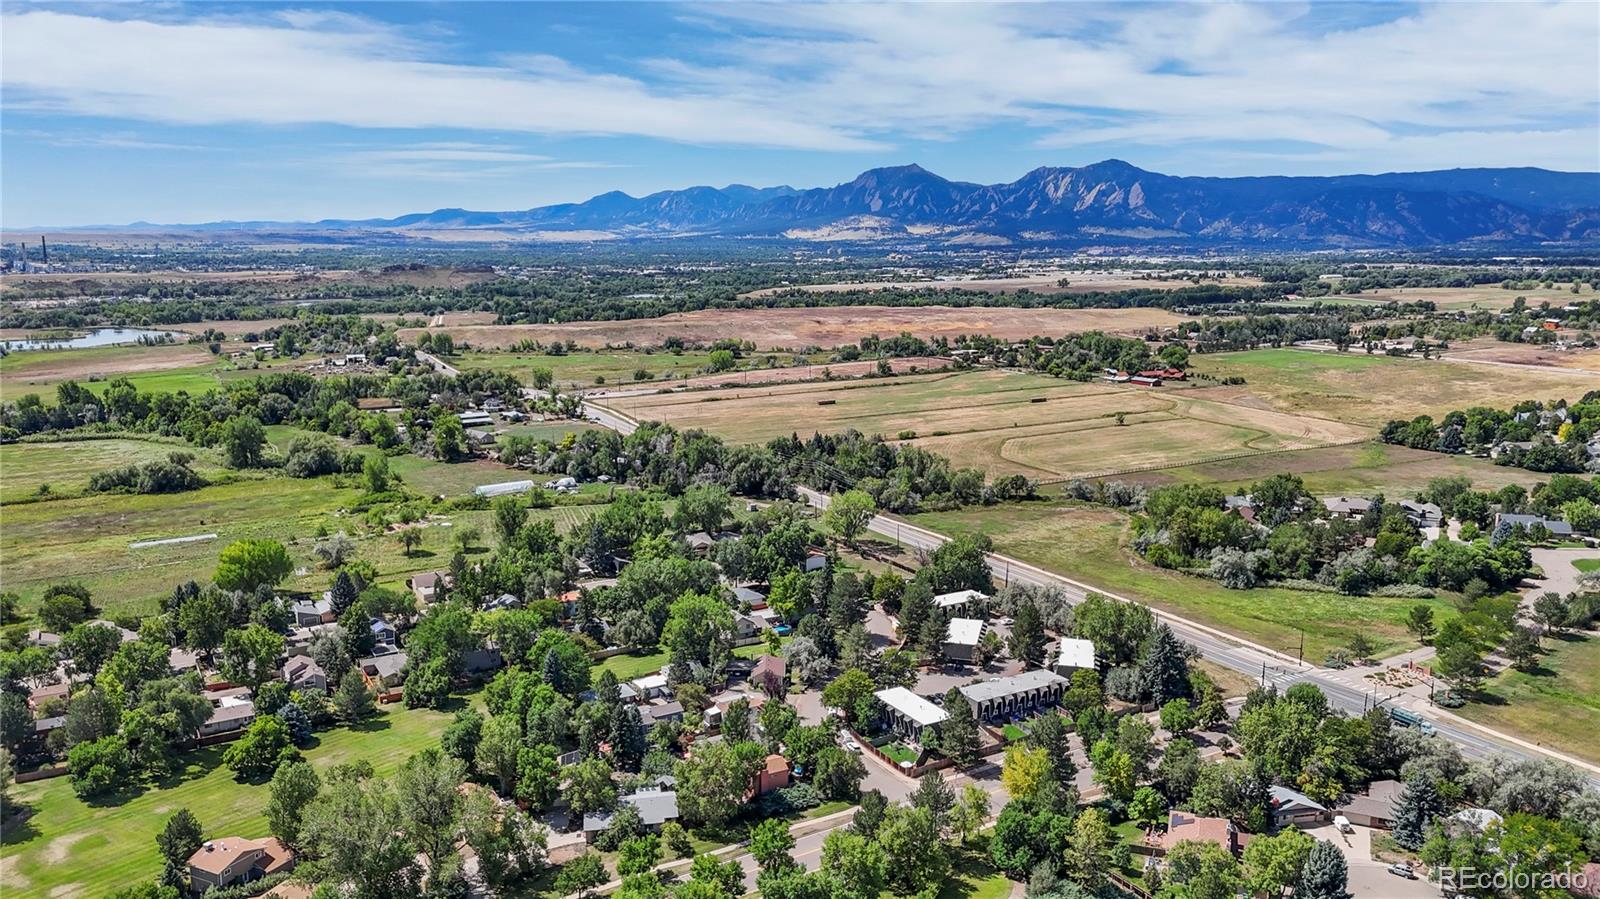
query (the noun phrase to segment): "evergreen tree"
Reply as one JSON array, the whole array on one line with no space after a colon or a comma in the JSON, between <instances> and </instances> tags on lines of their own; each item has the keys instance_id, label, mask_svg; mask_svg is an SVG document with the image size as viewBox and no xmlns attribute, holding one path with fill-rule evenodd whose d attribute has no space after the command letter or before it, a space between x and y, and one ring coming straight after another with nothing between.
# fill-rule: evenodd
<instances>
[{"instance_id":1,"label":"evergreen tree","mask_svg":"<svg viewBox=\"0 0 1600 899\"><path fill-rule=\"evenodd\" d=\"M938 726L939 748L960 766L967 766L977 760L980 743L978 728L969 703L957 688L951 688L945 695L944 705L948 718Z\"/></svg>"},{"instance_id":2,"label":"evergreen tree","mask_svg":"<svg viewBox=\"0 0 1600 899\"><path fill-rule=\"evenodd\" d=\"M1018 610L1012 626L1009 649L1012 657L1031 665L1037 665L1042 662L1046 637L1041 616L1034 602L1024 602Z\"/></svg>"},{"instance_id":3,"label":"evergreen tree","mask_svg":"<svg viewBox=\"0 0 1600 899\"><path fill-rule=\"evenodd\" d=\"M289 701L279 708L276 714L283 722L288 731L291 741L297 746L303 747L311 738L313 729L311 720L304 710L295 702Z\"/></svg>"},{"instance_id":4,"label":"evergreen tree","mask_svg":"<svg viewBox=\"0 0 1600 899\"><path fill-rule=\"evenodd\" d=\"M553 688L559 693L566 693L564 672L560 659L554 648L546 651L541 663L541 675L544 682Z\"/></svg>"},{"instance_id":5,"label":"evergreen tree","mask_svg":"<svg viewBox=\"0 0 1600 899\"><path fill-rule=\"evenodd\" d=\"M1393 836L1396 842L1403 847L1414 850L1420 849L1426 838L1427 831L1433 820L1445 812L1445 804L1437 789L1432 777L1425 773L1418 773L1407 784L1396 802L1394 813Z\"/></svg>"},{"instance_id":6,"label":"evergreen tree","mask_svg":"<svg viewBox=\"0 0 1600 899\"><path fill-rule=\"evenodd\" d=\"M1156 627L1147 644L1144 658L1138 670L1140 690L1145 697L1159 706L1177 698L1185 698L1189 695L1190 683L1186 648L1167 625L1162 624Z\"/></svg>"},{"instance_id":7,"label":"evergreen tree","mask_svg":"<svg viewBox=\"0 0 1600 899\"><path fill-rule=\"evenodd\" d=\"M1050 763L1052 778L1063 787L1074 784L1077 768L1072 756L1067 723L1057 714L1045 714L1036 719L1029 735L1029 743L1045 752Z\"/></svg>"},{"instance_id":8,"label":"evergreen tree","mask_svg":"<svg viewBox=\"0 0 1600 899\"><path fill-rule=\"evenodd\" d=\"M356 601L358 597L358 591L353 579L346 570L340 570L335 577L330 591L332 607L336 617L342 618L344 614Z\"/></svg>"},{"instance_id":9,"label":"evergreen tree","mask_svg":"<svg viewBox=\"0 0 1600 899\"><path fill-rule=\"evenodd\" d=\"M883 793L875 789L866 792L861 795L858 808L852 819L852 830L868 839L873 838L886 813L887 801Z\"/></svg>"},{"instance_id":10,"label":"evergreen tree","mask_svg":"<svg viewBox=\"0 0 1600 899\"><path fill-rule=\"evenodd\" d=\"M157 844L164 858L173 865L186 866L189 858L200 848L203 842L203 831L195 815L186 808L180 808L166 823L163 829L156 837Z\"/></svg>"},{"instance_id":11,"label":"evergreen tree","mask_svg":"<svg viewBox=\"0 0 1600 899\"><path fill-rule=\"evenodd\" d=\"M1353 899L1348 889L1348 868L1343 853L1331 841L1319 840L1312 848L1301 870L1300 879L1294 894L1297 899Z\"/></svg>"},{"instance_id":12,"label":"evergreen tree","mask_svg":"<svg viewBox=\"0 0 1600 899\"><path fill-rule=\"evenodd\" d=\"M956 797L953 790L939 773L932 772L920 779L918 787L909 797L912 808L925 810L930 814L932 822L939 832L943 833L948 825L949 815L955 804Z\"/></svg>"},{"instance_id":13,"label":"evergreen tree","mask_svg":"<svg viewBox=\"0 0 1600 899\"><path fill-rule=\"evenodd\" d=\"M638 771L647 750L646 735L638 708L631 705L619 705L612 716L610 740L614 762L618 769L626 771Z\"/></svg>"}]
</instances>

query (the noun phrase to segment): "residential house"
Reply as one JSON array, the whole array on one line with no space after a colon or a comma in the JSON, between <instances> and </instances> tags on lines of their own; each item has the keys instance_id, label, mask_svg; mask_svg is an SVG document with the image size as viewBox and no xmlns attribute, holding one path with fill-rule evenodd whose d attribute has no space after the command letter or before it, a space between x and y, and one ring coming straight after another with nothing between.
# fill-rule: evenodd
<instances>
[{"instance_id":1,"label":"residential house","mask_svg":"<svg viewBox=\"0 0 1600 899\"><path fill-rule=\"evenodd\" d=\"M1239 834L1232 821L1226 818L1200 817L1188 812L1173 810L1169 812L1167 832L1150 837L1147 841L1158 854L1164 855L1180 842L1189 841L1209 842L1222 847L1230 853L1237 855L1241 848Z\"/></svg>"},{"instance_id":2,"label":"residential house","mask_svg":"<svg viewBox=\"0 0 1600 899\"><path fill-rule=\"evenodd\" d=\"M296 627L310 627L321 624L333 623L338 619L333 608L331 593L325 592L320 599L313 600L309 599L297 600L292 607L292 612Z\"/></svg>"},{"instance_id":3,"label":"residential house","mask_svg":"<svg viewBox=\"0 0 1600 899\"><path fill-rule=\"evenodd\" d=\"M1400 506L1413 526L1420 528L1435 528L1442 525L1444 517L1442 510L1438 505L1410 500L1401 500Z\"/></svg>"},{"instance_id":4,"label":"residential house","mask_svg":"<svg viewBox=\"0 0 1600 899\"><path fill-rule=\"evenodd\" d=\"M715 548L716 539L709 533L702 530L686 535L685 540L693 554L699 558L707 558Z\"/></svg>"},{"instance_id":5,"label":"residential house","mask_svg":"<svg viewBox=\"0 0 1600 899\"><path fill-rule=\"evenodd\" d=\"M664 697L669 693L667 676L663 672L634 679L629 682L642 702Z\"/></svg>"},{"instance_id":6,"label":"residential house","mask_svg":"<svg viewBox=\"0 0 1600 899\"><path fill-rule=\"evenodd\" d=\"M212 712L207 721L201 725L198 734L201 738L244 729L254 721L256 714L251 691L243 686L205 693L212 704Z\"/></svg>"},{"instance_id":7,"label":"residential house","mask_svg":"<svg viewBox=\"0 0 1600 899\"><path fill-rule=\"evenodd\" d=\"M127 643L138 639L139 635L135 632L104 619L96 619L86 623L92 626L104 627L115 631L118 635L121 643Z\"/></svg>"},{"instance_id":8,"label":"residential house","mask_svg":"<svg viewBox=\"0 0 1600 899\"><path fill-rule=\"evenodd\" d=\"M808 574L822 571L826 566L826 557L818 552L808 555L803 565L803 571Z\"/></svg>"},{"instance_id":9,"label":"residential house","mask_svg":"<svg viewBox=\"0 0 1600 899\"><path fill-rule=\"evenodd\" d=\"M1337 814L1356 826L1390 829L1394 820L1395 808L1405 784L1394 780L1379 780L1370 784L1365 794L1352 796L1346 803L1337 809Z\"/></svg>"},{"instance_id":10,"label":"residential house","mask_svg":"<svg viewBox=\"0 0 1600 899\"><path fill-rule=\"evenodd\" d=\"M235 837L227 837L207 841L187 859L192 891L199 893L215 888L219 889L260 879L269 875L291 870L295 863L295 853L274 837L251 840Z\"/></svg>"},{"instance_id":11,"label":"residential house","mask_svg":"<svg viewBox=\"0 0 1600 899\"><path fill-rule=\"evenodd\" d=\"M391 646L377 646L374 651L374 655L358 659L356 665L362 672L369 685L383 689L390 689L403 683L403 673L407 660L407 654Z\"/></svg>"},{"instance_id":12,"label":"residential house","mask_svg":"<svg viewBox=\"0 0 1600 899\"><path fill-rule=\"evenodd\" d=\"M781 686L783 691L787 690L789 682L787 676L786 661L782 656L763 655L756 662L750 673L750 682L765 689L764 685L770 682Z\"/></svg>"},{"instance_id":13,"label":"residential house","mask_svg":"<svg viewBox=\"0 0 1600 899\"><path fill-rule=\"evenodd\" d=\"M640 710L641 722L647 730L653 727L657 723L663 721L683 721L685 711L681 703L674 700L642 706Z\"/></svg>"},{"instance_id":14,"label":"residential house","mask_svg":"<svg viewBox=\"0 0 1600 899\"><path fill-rule=\"evenodd\" d=\"M759 591L748 587L740 586L732 588L732 593L737 601L748 607L765 607L767 602L767 596Z\"/></svg>"},{"instance_id":15,"label":"residential house","mask_svg":"<svg viewBox=\"0 0 1600 899\"><path fill-rule=\"evenodd\" d=\"M962 618L953 618L948 622L946 638L942 648L945 659L969 664L973 662L977 655L978 646L986 629L986 622L980 619Z\"/></svg>"},{"instance_id":16,"label":"residential house","mask_svg":"<svg viewBox=\"0 0 1600 899\"><path fill-rule=\"evenodd\" d=\"M1067 679L1053 671L1038 669L1007 677L995 678L956 688L971 706L975 717L982 721L1005 720L1029 715L1038 710L1053 707L1058 704L1068 685Z\"/></svg>"},{"instance_id":17,"label":"residential house","mask_svg":"<svg viewBox=\"0 0 1600 899\"><path fill-rule=\"evenodd\" d=\"M678 819L678 805L675 791L659 789L643 790L619 798L619 803L625 803L637 809L644 827L651 832L658 831L664 823ZM584 815L583 830L585 839L590 841L610 825L613 815L609 813L592 813Z\"/></svg>"},{"instance_id":18,"label":"residential house","mask_svg":"<svg viewBox=\"0 0 1600 899\"><path fill-rule=\"evenodd\" d=\"M1503 524L1529 531L1540 525L1554 537L1570 537L1574 533L1570 524L1564 521L1528 514L1497 513L1494 521L1496 530Z\"/></svg>"},{"instance_id":19,"label":"residential house","mask_svg":"<svg viewBox=\"0 0 1600 899\"><path fill-rule=\"evenodd\" d=\"M1281 786L1272 786L1269 791L1269 802L1275 828L1284 828L1292 825L1304 829L1326 823L1331 820L1332 814L1329 809L1297 791Z\"/></svg>"},{"instance_id":20,"label":"residential house","mask_svg":"<svg viewBox=\"0 0 1600 899\"><path fill-rule=\"evenodd\" d=\"M198 658L196 653L182 648L175 647L169 650L168 664L171 671L177 674L181 674L198 670Z\"/></svg>"},{"instance_id":21,"label":"residential house","mask_svg":"<svg viewBox=\"0 0 1600 899\"><path fill-rule=\"evenodd\" d=\"M883 707L883 723L891 730L914 741L918 741L924 728L937 725L948 718L947 713L936 705L904 687L893 687L875 692L875 696Z\"/></svg>"},{"instance_id":22,"label":"residential house","mask_svg":"<svg viewBox=\"0 0 1600 899\"><path fill-rule=\"evenodd\" d=\"M408 579L407 583L419 603L426 605L442 600L444 591L448 587L447 574L435 571L415 575Z\"/></svg>"},{"instance_id":23,"label":"residential house","mask_svg":"<svg viewBox=\"0 0 1600 899\"><path fill-rule=\"evenodd\" d=\"M376 643L394 646L398 644L398 633L394 626L382 618L374 617L369 620L369 629Z\"/></svg>"},{"instance_id":24,"label":"residential house","mask_svg":"<svg viewBox=\"0 0 1600 899\"><path fill-rule=\"evenodd\" d=\"M326 674L319 664L308 656L297 655L291 658L285 664L283 670L284 679L291 688L301 690L314 690L324 692L328 690L329 683Z\"/></svg>"},{"instance_id":25,"label":"residential house","mask_svg":"<svg viewBox=\"0 0 1600 899\"><path fill-rule=\"evenodd\" d=\"M467 649L462 655L462 663L464 672L469 675L475 675L497 670L504 666L504 660L501 652L497 646L487 645Z\"/></svg>"},{"instance_id":26,"label":"residential house","mask_svg":"<svg viewBox=\"0 0 1600 899\"><path fill-rule=\"evenodd\" d=\"M1361 518L1371 507L1371 501L1361 497L1355 497L1337 496L1324 498L1322 502L1329 515L1339 518Z\"/></svg>"},{"instance_id":27,"label":"residential house","mask_svg":"<svg viewBox=\"0 0 1600 899\"><path fill-rule=\"evenodd\" d=\"M790 785L794 768L784 755L774 753L767 756L762 769L757 773L754 785L754 795L762 795L775 790L784 788Z\"/></svg>"}]
</instances>

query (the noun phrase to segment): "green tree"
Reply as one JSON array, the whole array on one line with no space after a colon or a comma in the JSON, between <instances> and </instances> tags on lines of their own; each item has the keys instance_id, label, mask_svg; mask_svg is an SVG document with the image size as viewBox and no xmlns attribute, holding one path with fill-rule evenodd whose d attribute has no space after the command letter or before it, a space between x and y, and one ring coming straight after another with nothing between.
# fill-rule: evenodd
<instances>
[{"instance_id":1,"label":"green tree","mask_svg":"<svg viewBox=\"0 0 1600 899\"><path fill-rule=\"evenodd\" d=\"M467 454L465 431L456 415L442 415L435 419L432 436L433 450L436 457L442 461L453 462L464 458Z\"/></svg>"},{"instance_id":2,"label":"green tree","mask_svg":"<svg viewBox=\"0 0 1600 899\"><path fill-rule=\"evenodd\" d=\"M1426 772L1418 772L1408 780L1395 805L1392 834L1396 843L1405 848L1415 850L1420 849L1434 820L1444 814L1447 809L1447 804L1439 792L1432 776Z\"/></svg>"},{"instance_id":3,"label":"green tree","mask_svg":"<svg viewBox=\"0 0 1600 899\"><path fill-rule=\"evenodd\" d=\"M1006 747L1001 774L1002 784L1013 801L1038 799L1048 784L1054 783L1051 761L1042 749L1028 746L1022 743L1013 743Z\"/></svg>"},{"instance_id":4,"label":"green tree","mask_svg":"<svg viewBox=\"0 0 1600 899\"><path fill-rule=\"evenodd\" d=\"M1275 835L1254 837L1246 847L1243 856L1244 878L1247 889L1254 894L1264 893L1270 896L1282 896L1288 888L1295 885L1315 842L1313 838L1292 827Z\"/></svg>"},{"instance_id":5,"label":"green tree","mask_svg":"<svg viewBox=\"0 0 1600 899\"><path fill-rule=\"evenodd\" d=\"M960 766L969 766L977 760L980 743L978 728L969 703L957 688L951 688L944 696L944 705L947 715L946 720L937 726L939 748Z\"/></svg>"},{"instance_id":6,"label":"green tree","mask_svg":"<svg viewBox=\"0 0 1600 899\"><path fill-rule=\"evenodd\" d=\"M263 449L266 444L266 434L260 420L248 415L238 415L225 422L221 429L220 442L226 464L233 468L259 467L263 459Z\"/></svg>"},{"instance_id":7,"label":"green tree","mask_svg":"<svg viewBox=\"0 0 1600 899\"><path fill-rule=\"evenodd\" d=\"M241 738L228 745L223 754L223 762L241 780L261 779L273 774L281 764L299 757L290 739L288 731L281 719L275 716L265 716L256 719Z\"/></svg>"},{"instance_id":8,"label":"green tree","mask_svg":"<svg viewBox=\"0 0 1600 899\"><path fill-rule=\"evenodd\" d=\"M861 490L850 490L831 499L824 516L824 524L839 535L847 545L856 546L856 540L866 529L878 509L871 495Z\"/></svg>"},{"instance_id":9,"label":"green tree","mask_svg":"<svg viewBox=\"0 0 1600 899\"><path fill-rule=\"evenodd\" d=\"M402 818L394 791L388 780L373 778L370 763L340 765L331 770L317 799L306 808L301 827L301 840L310 855L316 858L324 880L344 885L343 895L356 899L381 899L385 897L419 894L421 873L417 861L418 847L406 829L394 826Z\"/></svg>"},{"instance_id":10,"label":"green tree","mask_svg":"<svg viewBox=\"0 0 1600 899\"><path fill-rule=\"evenodd\" d=\"M1297 899L1352 899L1348 888L1348 867L1343 852L1330 841L1317 840L1308 852L1294 894Z\"/></svg>"},{"instance_id":11,"label":"green tree","mask_svg":"<svg viewBox=\"0 0 1600 899\"><path fill-rule=\"evenodd\" d=\"M367 455L363 462L363 482L368 492L376 494L385 492L389 489L393 476L386 456L377 453Z\"/></svg>"},{"instance_id":12,"label":"green tree","mask_svg":"<svg viewBox=\"0 0 1600 899\"><path fill-rule=\"evenodd\" d=\"M567 779L563 794L570 804L575 815L609 811L617 807L617 789L612 777L612 770L602 758L589 757L567 768Z\"/></svg>"},{"instance_id":13,"label":"green tree","mask_svg":"<svg viewBox=\"0 0 1600 899\"><path fill-rule=\"evenodd\" d=\"M594 853L585 853L561 866L555 882L555 891L561 895L573 895L581 899L589 899L593 894L594 889L606 883L607 873L601 857Z\"/></svg>"},{"instance_id":14,"label":"green tree","mask_svg":"<svg viewBox=\"0 0 1600 899\"><path fill-rule=\"evenodd\" d=\"M321 780L312 766L304 761L292 761L278 767L269 784L269 799L266 811L270 832L287 845L293 847L299 847L300 830L305 809L314 801L321 787Z\"/></svg>"},{"instance_id":15,"label":"green tree","mask_svg":"<svg viewBox=\"0 0 1600 899\"><path fill-rule=\"evenodd\" d=\"M332 700L335 716L345 723L354 723L364 720L374 714L376 710L373 694L366 684L360 672L353 668L344 674L333 694Z\"/></svg>"},{"instance_id":16,"label":"green tree","mask_svg":"<svg viewBox=\"0 0 1600 899\"><path fill-rule=\"evenodd\" d=\"M1145 651L1145 656L1139 667L1139 680L1141 692L1157 705L1163 705L1174 699L1187 697L1190 690L1190 681L1186 647L1164 623L1155 627Z\"/></svg>"},{"instance_id":17,"label":"green tree","mask_svg":"<svg viewBox=\"0 0 1600 899\"><path fill-rule=\"evenodd\" d=\"M119 632L114 628L93 624L79 624L62 637L61 650L70 659L74 670L93 676L109 660L121 643Z\"/></svg>"},{"instance_id":18,"label":"green tree","mask_svg":"<svg viewBox=\"0 0 1600 899\"><path fill-rule=\"evenodd\" d=\"M985 790L975 784L968 784L963 789L950 814L950 828L958 836L963 844L968 843L972 837L981 830L988 817L991 806L990 796Z\"/></svg>"},{"instance_id":19,"label":"green tree","mask_svg":"<svg viewBox=\"0 0 1600 899\"><path fill-rule=\"evenodd\" d=\"M856 720L863 699L872 695L876 688L871 676L866 672L859 669L848 669L828 683L823 689L822 698L824 705L840 710L846 722L856 726L864 723Z\"/></svg>"},{"instance_id":20,"label":"green tree","mask_svg":"<svg viewBox=\"0 0 1600 899\"><path fill-rule=\"evenodd\" d=\"M1426 643L1433 635L1435 631L1434 617L1432 608L1425 604L1418 604L1411 607L1408 613L1407 624L1407 629L1422 642Z\"/></svg>"},{"instance_id":21,"label":"green tree","mask_svg":"<svg viewBox=\"0 0 1600 899\"><path fill-rule=\"evenodd\" d=\"M1194 729L1197 723L1197 718L1187 699L1178 698L1171 700L1163 705L1160 710L1160 719L1162 728L1175 735L1183 735Z\"/></svg>"},{"instance_id":22,"label":"green tree","mask_svg":"<svg viewBox=\"0 0 1600 899\"><path fill-rule=\"evenodd\" d=\"M788 821L776 818L769 818L760 822L751 829L748 844L749 851L763 870L792 866L796 864L790 854L795 845L795 841L789 830Z\"/></svg>"},{"instance_id":23,"label":"green tree","mask_svg":"<svg viewBox=\"0 0 1600 899\"><path fill-rule=\"evenodd\" d=\"M454 855L462 807L461 786L465 778L465 765L459 760L446 755L439 748L429 747L408 758L394 778L394 790L399 819L404 822L408 834L436 870Z\"/></svg>"},{"instance_id":24,"label":"green tree","mask_svg":"<svg viewBox=\"0 0 1600 899\"><path fill-rule=\"evenodd\" d=\"M1165 883L1182 888L1176 895L1188 899L1234 899L1243 882L1238 862L1228 850L1214 842L1185 840L1173 847L1166 856Z\"/></svg>"},{"instance_id":25,"label":"green tree","mask_svg":"<svg viewBox=\"0 0 1600 899\"><path fill-rule=\"evenodd\" d=\"M293 564L284 545L274 539L243 539L232 543L221 551L214 580L219 588L252 593L260 586L274 587L292 572Z\"/></svg>"},{"instance_id":26,"label":"green tree","mask_svg":"<svg viewBox=\"0 0 1600 899\"><path fill-rule=\"evenodd\" d=\"M744 794L765 759L765 748L755 743L732 744L716 743L696 751L692 757L678 763L677 770L680 812L687 820L713 826L719 826L733 816L741 806Z\"/></svg>"},{"instance_id":27,"label":"green tree","mask_svg":"<svg viewBox=\"0 0 1600 899\"><path fill-rule=\"evenodd\" d=\"M882 893L887 881L888 861L884 847L873 839L850 830L835 830L823 841L822 870L829 872L840 884L843 896L874 897Z\"/></svg>"},{"instance_id":28,"label":"green tree","mask_svg":"<svg viewBox=\"0 0 1600 899\"><path fill-rule=\"evenodd\" d=\"M155 840L163 857L171 864L186 867L189 859L203 844L203 830L195 815L188 808L181 808L169 818Z\"/></svg>"},{"instance_id":29,"label":"green tree","mask_svg":"<svg viewBox=\"0 0 1600 899\"><path fill-rule=\"evenodd\" d=\"M283 637L260 624L253 623L244 628L228 631L224 639L222 669L223 675L230 681L250 687L254 691L273 675L278 659L283 653L285 642Z\"/></svg>"},{"instance_id":30,"label":"green tree","mask_svg":"<svg viewBox=\"0 0 1600 899\"><path fill-rule=\"evenodd\" d=\"M1067 868L1075 882L1091 892L1100 890L1105 884L1110 867L1109 855L1113 840L1110 825L1102 811L1092 807L1079 814L1074 822L1071 839L1066 848L1065 857Z\"/></svg>"},{"instance_id":31,"label":"green tree","mask_svg":"<svg viewBox=\"0 0 1600 899\"><path fill-rule=\"evenodd\" d=\"M1036 604L1027 601L1018 609L1013 624L1008 648L1013 657L1035 667L1042 662L1046 638L1042 618Z\"/></svg>"},{"instance_id":32,"label":"green tree","mask_svg":"<svg viewBox=\"0 0 1600 899\"><path fill-rule=\"evenodd\" d=\"M813 785L820 795L828 800L853 800L859 795L860 785L866 776L866 768L859 755L847 751L831 743L817 752L812 764Z\"/></svg>"},{"instance_id":33,"label":"green tree","mask_svg":"<svg viewBox=\"0 0 1600 899\"><path fill-rule=\"evenodd\" d=\"M732 516L732 498L727 488L717 484L698 484L687 488L679 498L674 518L680 532L696 530L716 534Z\"/></svg>"},{"instance_id":34,"label":"green tree","mask_svg":"<svg viewBox=\"0 0 1600 899\"><path fill-rule=\"evenodd\" d=\"M933 813L928 809L893 806L888 811L877 832L876 841L883 849L890 888L903 895L915 894L939 883L948 869L948 859L943 848L940 832Z\"/></svg>"}]
</instances>

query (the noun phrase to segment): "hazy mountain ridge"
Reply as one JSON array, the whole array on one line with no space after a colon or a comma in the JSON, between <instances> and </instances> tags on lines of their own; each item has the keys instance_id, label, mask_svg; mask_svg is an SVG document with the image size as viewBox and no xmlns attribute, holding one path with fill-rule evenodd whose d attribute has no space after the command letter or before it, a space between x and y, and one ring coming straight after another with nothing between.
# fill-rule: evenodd
<instances>
[{"instance_id":1,"label":"hazy mountain ridge","mask_svg":"<svg viewBox=\"0 0 1600 899\"><path fill-rule=\"evenodd\" d=\"M635 197L614 190L582 202L503 212L444 209L389 219L329 220L312 223L216 223L195 228L403 231L423 236L430 231L483 231L497 234L582 232L623 238L672 235L787 236L796 239L832 239L821 234L863 234L855 223L872 221L868 239L891 239L916 232L936 240L1066 242L1144 235L1170 242L1396 247L1482 242L1600 241L1600 173L1563 173L1531 168L1477 169L1319 177L1181 177L1146 171L1116 159L1081 167L1040 167L1009 183L989 185L950 181L915 164L874 169L835 187L807 189L699 186Z\"/></svg>"}]
</instances>

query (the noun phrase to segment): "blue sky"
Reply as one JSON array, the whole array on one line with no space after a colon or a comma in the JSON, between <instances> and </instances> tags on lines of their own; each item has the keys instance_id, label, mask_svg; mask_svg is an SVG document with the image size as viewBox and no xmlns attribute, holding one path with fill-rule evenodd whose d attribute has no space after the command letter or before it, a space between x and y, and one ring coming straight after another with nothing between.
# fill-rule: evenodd
<instances>
[{"instance_id":1,"label":"blue sky","mask_svg":"<svg viewBox=\"0 0 1600 899\"><path fill-rule=\"evenodd\" d=\"M873 166L916 162L951 179L1006 182L1039 165L1078 165L1112 157L1176 175L1319 174L1501 165L1600 171L1600 86L1593 49L1600 44L1600 3L867 5L707 3L7 4L0 33L0 223L8 226L387 216L442 207L513 209L584 198L614 188L637 194L698 184L833 185Z\"/></svg>"}]
</instances>

